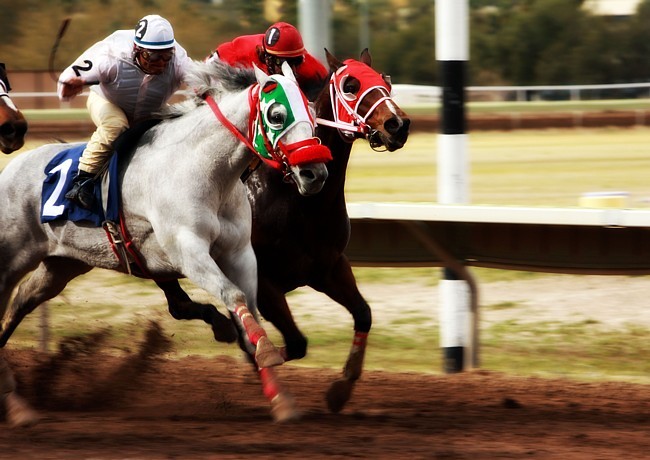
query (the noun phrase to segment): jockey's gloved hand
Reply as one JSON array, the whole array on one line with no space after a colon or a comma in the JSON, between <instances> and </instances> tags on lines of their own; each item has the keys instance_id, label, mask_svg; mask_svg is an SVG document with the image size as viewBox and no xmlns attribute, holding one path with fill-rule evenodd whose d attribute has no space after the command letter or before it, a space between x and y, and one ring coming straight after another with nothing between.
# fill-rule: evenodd
<instances>
[{"instance_id":1,"label":"jockey's gloved hand","mask_svg":"<svg viewBox=\"0 0 650 460\"><path fill-rule=\"evenodd\" d=\"M73 180L73 186L66 194L64 197L78 204L82 207L88 209L92 208L94 201L94 174L81 170L79 170L78 174Z\"/></svg>"},{"instance_id":2,"label":"jockey's gloved hand","mask_svg":"<svg viewBox=\"0 0 650 460\"><path fill-rule=\"evenodd\" d=\"M63 85L61 92L62 98L66 99L70 99L81 93L83 89L85 82L81 77L75 77L60 83Z\"/></svg>"}]
</instances>

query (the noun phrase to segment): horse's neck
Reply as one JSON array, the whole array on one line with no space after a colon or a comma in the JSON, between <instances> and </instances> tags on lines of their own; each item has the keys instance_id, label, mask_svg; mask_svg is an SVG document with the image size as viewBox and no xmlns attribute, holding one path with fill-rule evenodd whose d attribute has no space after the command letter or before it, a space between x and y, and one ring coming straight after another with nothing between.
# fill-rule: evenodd
<instances>
[{"instance_id":1,"label":"horse's neck","mask_svg":"<svg viewBox=\"0 0 650 460\"><path fill-rule=\"evenodd\" d=\"M227 174L225 169L232 169L232 175L238 178L255 156L237 137L234 133L221 122L210 107L202 107L197 110L198 121L192 121L189 129L190 137L196 144L202 146L197 150L205 156L206 168L212 167L215 173L222 177ZM242 133L247 134L250 111L248 100L248 91L244 90L236 94L230 95L217 100L219 108L232 127Z\"/></svg>"},{"instance_id":2,"label":"horse's neck","mask_svg":"<svg viewBox=\"0 0 650 460\"><path fill-rule=\"evenodd\" d=\"M220 101L218 103L226 119L241 133L247 137L249 126L249 122L251 111L249 100L249 90L247 89L237 94ZM243 148L244 144L232 131L217 120L217 116L210 110L210 112L215 124L221 128L219 136L214 137L223 140L225 135L228 140L235 141L236 146L232 151L229 162L238 170L239 176L256 156L247 148Z\"/></svg>"},{"instance_id":3,"label":"horse's neck","mask_svg":"<svg viewBox=\"0 0 650 460\"><path fill-rule=\"evenodd\" d=\"M178 117L167 120L157 126L151 140L140 146L130 159L130 164L155 162L155 168L167 173L181 170L196 174L196 181L201 177L210 178L212 182L222 189L229 188L241 175L254 156L235 135L226 128L207 105L202 105ZM246 91L227 96L218 101L219 106L225 117L241 132L246 133L250 111ZM132 168L124 165L123 170Z\"/></svg>"},{"instance_id":4,"label":"horse's neck","mask_svg":"<svg viewBox=\"0 0 650 460\"><path fill-rule=\"evenodd\" d=\"M346 173L352 147L352 143L344 141L336 128L322 126L317 129L317 135L323 144L330 148L333 158L328 164L328 169L329 175L325 185L325 189L338 190L343 190L346 178ZM323 94L319 98L315 106L317 117L328 120L334 120L334 116L331 105L329 94L329 89L326 87Z\"/></svg>"}]
</instances>

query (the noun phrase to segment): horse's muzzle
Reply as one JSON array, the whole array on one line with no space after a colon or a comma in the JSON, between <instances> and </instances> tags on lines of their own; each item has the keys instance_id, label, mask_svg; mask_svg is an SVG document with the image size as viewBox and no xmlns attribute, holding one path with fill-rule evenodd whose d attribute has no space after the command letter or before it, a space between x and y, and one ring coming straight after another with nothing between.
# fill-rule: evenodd
<instances>
[{"instance_id":1,"label":"horse's muzzle","mask_svg":"<svg viewBox=\"0 0 650 460\"><path fill-rule=\"evenodd\" d=\"M296 183L299 193L304 196L314 195L321 191L329 174L325 163L321 162L315 163L308 163L291 167L293 181Z\"/></svg>"},{"instance_id":2,"label":"horse's muzzle","mask_svg":"<svg viewBox=\"0 0 650 460\"><path fill-rule=\"evenodd\" d=\"M376 130L372 131L368 139L371 146L375 149L378 147L384 146L387 150L392 152L401 148L404 146L408 138L410 126L410 119L405 117L393 116L385 121L383 124L383 130Z\"/></svg>"},{"instance_id":3,"label":"horse's muzzle","mask_svg":"<svg viewBox=\"0 0 650 460\"><path fill-rule=\"evenodd\" d=\"M22 122L20 121L8 121L0 125L0 149L4 154L9 154L23 147L24 143L24 138L27 130L27 126L26 122Z\"/></svg>"}]
</instances>

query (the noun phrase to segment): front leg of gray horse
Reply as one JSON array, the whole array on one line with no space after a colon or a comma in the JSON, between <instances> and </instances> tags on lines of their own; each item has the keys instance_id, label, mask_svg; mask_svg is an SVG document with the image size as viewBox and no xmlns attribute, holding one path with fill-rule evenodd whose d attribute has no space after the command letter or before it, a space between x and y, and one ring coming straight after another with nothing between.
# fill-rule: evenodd
<instances>
[{"instance_id":1,"label":"front leg of gray horse","mask_svg":"<svg viewBox=\"0 0 650 460\"><path fill-rule=\"evenodd\" d=\"M155 280L156 284L162 289L166 297L170 314L177 320L187 320L200 319L211 326L215 340L219 342L231 343L236 341L238 337L237 331L232 321L226 316L220 313L214 305L194 302L181 287L178 280L171 279L169 280Z\"/></svg>"},{"instance_id":2,"label":"front leg of gray horse","mask_svg":"<svg viewBox=\"0 0 650 460\"><path fill-rule=\"evenodd\" d=\"M256 278L256 271L252 270L247 273L238 272L233 276L234 272L228 267L228 273L233 277L232 281L210 255L207 239L202 239L192 232L180 233L175 240L181 246L174 248L168 248L167 252L172 258L177 258L179 271L195 284L214 296L222 300L231 314L237 321L249 344L253 346L255 359L259 368L266 368L282 364L284 360L278 350L272 343L264 330L259 324L255 307L251 305L252 313L248 307L246 294L239 287L239 281L246 276ZM255 263L254 254L251 247L236 252L249 260L252 256L252 263ZM254 291L247 292L254 297Z\"/></svg>"}]
</instances>

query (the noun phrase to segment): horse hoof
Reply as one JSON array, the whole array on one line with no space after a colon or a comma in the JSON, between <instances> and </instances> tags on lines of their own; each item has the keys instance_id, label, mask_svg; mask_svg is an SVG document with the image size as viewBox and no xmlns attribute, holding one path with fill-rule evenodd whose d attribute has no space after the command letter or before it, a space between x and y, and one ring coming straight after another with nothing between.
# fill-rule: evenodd
<instances>
[{"instance_id":1,"label":"horse hoof","mask_svg":"<svg viewBox=\"0 0 650 460\"><path fill-rule=\"evenodd\" d=\"M275 422L280 423L286 423L299 420L301 417L300 411L298 410L292 397L286 394L280 393L273 399L272 404L271 413Z\"/></svg>"},{"instance_id":2,"label":"horse hoof","mask_svg":"<svg viewBox=\"0 0 650 460\"><path fill-rule=\"evenodd\" d=\"M280 365L284 363L284 359L278 350L267 337L261 337L258 341L255 356L255 361L260 368L266 368Z\"/></svg>"},{"instance_id":3,"label":"horse hoof","mask_svg":"<svg viewBox=\"0 0 650 460\"><path fill-rule=\"evenodd\" d=\"M341 411L350 398L354 386L354 382L346 379L340 379L332 383L326 394L326 400L328 408L332 413L337 413Z\"/></svg>"},{"instance_id":4,"label":"horse hoof","mask_svg":"<svg viewBox=\"0 0 650 460\"><path fill-rule=\"evenodd\" d=\"M5 398L7 411L6 417L8 422L11 427L27 427L35 425L39 422L39 415L28 405L29 404L14 392L13 392Z\"/></svg>"},{"instance_id":5,"label":"horse hoof","mask_svg":"<svg viewBox=\"0 0 650 460\"><path fill-rule=\"evenodd\" d=\"M237 341L238 337L238 333L236 328L232 321L225 316L219 314L213 318L212 329L214 337L217 342L230 343Z\"/></svg>"}]
</instances>

